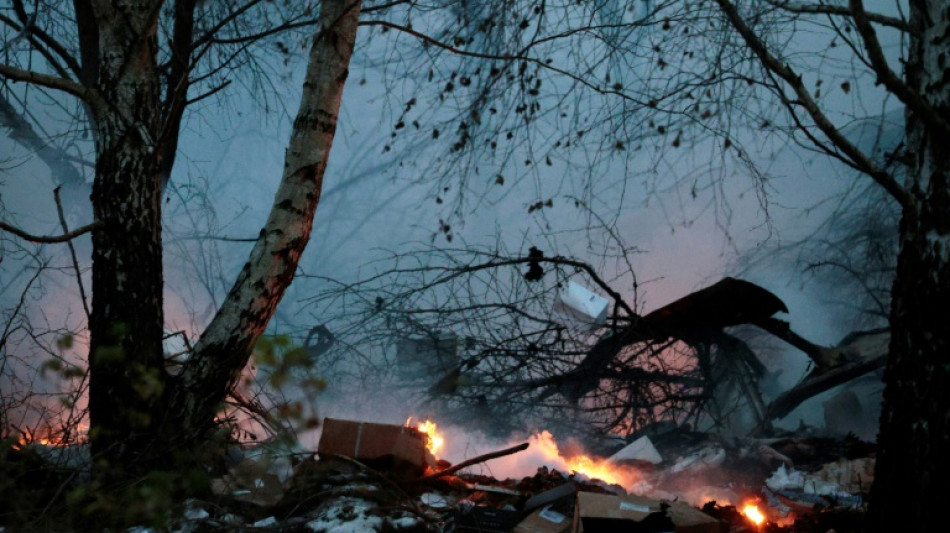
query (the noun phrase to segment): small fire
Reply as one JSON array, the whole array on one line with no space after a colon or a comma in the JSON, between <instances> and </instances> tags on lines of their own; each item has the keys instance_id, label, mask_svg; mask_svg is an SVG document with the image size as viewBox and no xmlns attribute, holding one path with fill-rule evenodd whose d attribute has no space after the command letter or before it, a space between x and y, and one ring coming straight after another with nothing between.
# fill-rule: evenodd
<instances>
[{"instance_id":1,"label":"small fire","mask_svg":"<svg viewBox=\"0 0 950 533\"><path fill-rule=\"evenodd\" d=\"M746 503L742 509L742 514L752 521L756 526L760 526L765 521L765 517L759 508L755 504L751 503Z\"/></svg>"},{"instance_id":2,"label":"small fire","mask_svg":"<svg viewBox=\"0 0 950 533\"><path fill-rule=\"evenodd\" d=\"M610 484L617 484L624 487L632 487L640 477L639 473L634 469L615 464L605 459L596 459L583 454L566 457L561 456L557 443L549 431L543 431L532 437L532 445L537 447L550 463L559 468L566 469L593 479L599 479Z\"/></svg>"},{"instance_id":3,"label":"small fire","mask_svg":"<svg viewBox=\"0 0 950 533\"><path fill-rule=\"evenodd\" d=\"M426 446L430 453L431 453L435 456L437 452L444 445L444 437L437 431L437 424L428 419L415 426L415 429L427 436L427 442ZM406 427L413 427L411 424L412 417L409 417L406 422Z\"/></svg>"},{"instance_id":4,"label":"small fire","mask_svg":"<svg viewBox=\"0 0 950 533\"><path fill-rule=\"evenodd\" d=\"M21 431L20 437L14 447L20 449L31 444L37 444L49 447L61 447L86 442L88 430L88 426L84 424L78 424L70 437L67 432L60 430L55 430L48 425L42 432L36 432L26 429Z\"/></svg>"},{"instance_id":5,"label":"small fire","mask_svg":"<svg viewBox=\"0 0 950 533\"><path fill-rule=\"evenodd\" d=\"M605 461L592 459L586 455L581 455L572 457L567 459L572 471L580 473L592 479L600 479L608 483L615 484L623 484L622 476L618 474L618 469L616 465L609 464Z\"/></svg>"}]
</instances>

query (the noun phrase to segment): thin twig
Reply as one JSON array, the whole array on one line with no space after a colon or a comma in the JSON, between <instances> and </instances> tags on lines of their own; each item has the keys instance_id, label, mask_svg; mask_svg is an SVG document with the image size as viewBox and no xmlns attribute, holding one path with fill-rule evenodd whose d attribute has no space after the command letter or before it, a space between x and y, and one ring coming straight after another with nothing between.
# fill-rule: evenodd
<instances>
[{"instance_id":1,"label":"thin twig","mask_svg":"<svg viewBox=\"0 0 950 533\"><path fill-rule=\"evenodd\" d=\"M87 323L91 322L91 313L88 304L75 248L70 240L66 242L70 252L72 264L76 278L83 308L87 317ZM60 195L61 186L57 186L53 191L59 219L64 233L69 233L68 225L65 218Z\"/></svg>"},{"instance_id":2,"label":"thin twig","mask_svg":"<svg viewBox=\"0 0 950 533\"><path fill-rule=\"evenodd\" d=\"M452 474L458 471L473 465L526 450L529 446L529 443L522 443L522 444L502 450L481 455L458 464L452 467L419 478L414 482L423 482Z\"/></svg>"}]
</instances>

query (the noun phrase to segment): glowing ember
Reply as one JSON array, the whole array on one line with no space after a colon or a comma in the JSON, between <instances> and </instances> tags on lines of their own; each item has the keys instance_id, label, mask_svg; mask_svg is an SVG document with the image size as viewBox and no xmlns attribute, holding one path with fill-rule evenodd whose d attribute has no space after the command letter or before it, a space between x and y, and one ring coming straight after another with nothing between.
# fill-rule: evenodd
<instances>
[{"instance_id":1,"label":"glowing ember","mask_svg":"<svg viewBox=\"0 0 950 533\"><path fill-rule=\"evenodd\" d=\"M426 446L430 453L436 456L436 452L444 445L444 438L437 430L437 424L427 419L414 428L427 436L427 442ZM412 427L411 424L412 417L409 417L406 422L406 427Z\"/></svg>"},{"instance_id":2,"label":"glowing ember","mask_svg":"<svg viewBox=\"0 0 950 533\"><path fill-rule=\"evenodd\" d=\"M746 503L742 510L742 514L744 515L755 524L758 526L762 524L765 520L765 516L759 509L757 506L751 503Z\"/></svg>"}]
</instances>

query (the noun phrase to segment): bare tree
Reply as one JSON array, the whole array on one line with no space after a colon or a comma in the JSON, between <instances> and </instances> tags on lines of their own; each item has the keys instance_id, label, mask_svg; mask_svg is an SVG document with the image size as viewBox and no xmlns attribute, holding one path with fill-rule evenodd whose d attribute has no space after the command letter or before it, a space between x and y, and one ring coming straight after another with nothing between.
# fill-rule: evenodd
<instances>
[{"instance_id":1,"label":"bare tree","mask_svg":"<svg viewBox=\"0 0 950 533\"><path fill-rule=\"evenodd\" d=\"M629 12L623 2L521 2L513 0L478 4L391 2L369 6L360 24L373 28L374 40L397 34L395 58L401 46L423 46L423 54L403 56L392 82L406 97L393 124L391 151L423 138L448 141L439 148L415 153L435 180L432 197L460 215L496 188L527 177L540 182L543 168L561 168L561 181L596 211L603 186L622 185L639 174L648 192L671 187L688 197L706 195L719 223L727 227L730 216L726 170L736 160L748 168L746 186L766 213L770 205L768 176L755 164L760 135L817 152L858 171L891 197L901 210L900 247L890 313L892 340L874 506L873 526L891 530L906 512L924 529L939 525L936 479L947 473L944 384L950 371L941 363L950 322L940 304L947 299L947 197L948 88L945 73L947 10L936 0L910 1L908 15L869 13L860 0L838 3L765 0L736 3L649 2ZM316 22L308 9L255 1L201 3L184 0L170 4L152 0L129 4L77 1L63 23L48 23L16 1L4 14L5 42L26 43L26 52L0 64L3 78L76 97L76 113L90 116L95 159L91 333L91 408L95 451L108 462L159 466L169 454L202 441L223 398L291 280L310 231L349 57L359 8L346 3L323 3ZM281 31L308 25L317 28L301 110L295 123L284 176L271 214L240 276L179 375L166 375L162 352L160 198L174 160L181 118L187 105L224 89L229 57L252 58L243 48ZM906 109L906 142L882 164L841 133L855 115L882 116L893 104ZM681 157L692 169L671 185L664 164ZM900 58L887 57L879 34L896 34ZM525 211L542 212L553 207L554 197L540 197ZM805 27L827 37L816 50L813 43L796 31ZM591 179L619 167L621 177L610 183ZM121 411L108 398L108 392L129 400ZM451 224L443 220L438 227L446 239L452 237ZM416 89L428 83L440 89L424 95ZM25 58L43 57L42 67L33 68ZM905 66L902 76L893 69L898 59Z\"/></svg>"},{"instance_id":2,"label":"bare tree","mask_svg":"<svg viewBox=\"0 0 950 533\"><path fill-rule=\"evenodd\" d=\"M118 479L182 460L208 435L218 409L292 279L307 240L320 191L350 49L339 43L353 41L349 24L357 24L358 3L326 4L314 15L310 6L253 1L204 3L184 0L168 4L158 1L123 4L80 1L69 7L40 3L31 13L23 2L14 1L3 11L5 62L0 65L6 100L21 105L3 117L16 142L41 153L51 168L70 159L60 156L66 148L38 137L40 121L26 112L36 100L61 101L49 95L64 94L74 98L67 110L93 142L73 161L81 169L86 156L95 166L92 194L93 223L54 236L37 235L4 222L4 229L23 239L39 242L64 242L86 232L92 235L92 279L89 346L91 439L99 470ZM161 197L177 155L182 118L188 106L226 90L230 75L243 62L258 65L250 48L268 42L281 51L287 44L272 37L305 27L317 27L300 111L294 124L283 180L271 212L240 275L188 358L173 375L166 372L163 338ZM564 75L568 85L621 95L626 103L637 100L621 93L621 80L607 88L589 81L603 62L576 54L579 71L571 73L556 66L552 54L565 52L587 32L606 47L605 33L620 35L610 21L591 25L588 10L567 5L550 6L501 1L489 8L392 2L366 8L385 16L360 22L389 34L396 32L441 54L439 99L448 103L434 120L451 126L449 156L436 160L435 166L476 158L471 130L490 128L498 141L511 141L494 163L505 166L512 157L528 154L527 168L550 163L551 142L538 153L520 125L533 125L542 114L561 121L553 110L542 113L542 76ZM423 128L409 115L393 127L401 131L409 122L424 136L439 137L439 127ZM593 143L597 150L623 152L624 141L599 139ZM472 57L485 63L477 72L453 72L453 68ZM590 125L578 124L579 131L563 136L563 145L577 144ZM594 7L597 21L609 20L607 3ZM623 24L639 27L648 13L639 12ZM540 199L535 209L551 207L552 199ZM501 186L505 178L500 174L490 182ZM45 146L59 151L47 158ZM410 99L405 112L418 109ZM466 176L454 171L447 178ZM464 178L458 188L467 191Z\"/></svg>"},{"instance_id":3,"label":"bare tree","mask_svg":"<svg viewBox=\"0 0 950 533\"><path fill-rule=\"evenodd\" d=\"M359 2L324 3L315 19L308 9L295 14L257 2L203 5L187 0L168 5L158 1L133 3L77 2L71 16L74 26L56 26L56 35L35 24L21 2L13 2L18 20L7 16L3 22L27 36L31 48L44 53L51 72L39 72L15 63L0 63L0 73L6 79L72 95L87 109L95 140L95 177L92 194L94 224L85 230L92 230L92 306L90 320L89 387L90 433L97 477L104 486L153 470L186 463L214 425L213 419L294 274L298 259L308 239L312 217L318 200L359 15ZM269 15L280 22L256 29L264 33L306 24L315 28L307 79L287 154L285 173L270 216L240 276L195 350L177 374L166 373L163 351L161 192L173 162L184 108L203 96L188 90L191 82L212 79L227 62L211 63L211 72L201 72L201 58L219 40L238 48L257 37L247 32L245 17ZM237 24L244 38L229 39L228 32ZM38 241L20 230L18 236Z\"/></svg>"},{"instance_id":4,"label":"bare tree","mask_svg":"<svg viewBox=\"0 0 950 533\"><path fill-rule=\"evenodd\" d=\"M818 149L860 171L901 208L900 247L890 309L891 346L885 377L886 388L879 440L880 450L872 496L869 530L887 531L909 522L922 531L937 530L941 520L935 509L935 481L950 470L950 464L942 453L950 434L945 429L946 407L938 384L947 382L948 369L939 362L948 343L947 315L940 305L950 289L950 273L945 254L947 235L948 162L946 151L940 147L950 131L950 89L944 76L947 41L941 38L948 23L948 12L940 2L910 2L907 17L869 13L861 0L853 0L844 5L764 1L741 5L725 0L717 2L741 49L761 68L778 100L796 126L795 131ZM798 71L763 30L773 15L801 22L813 20L830 28L829 37L844 44L886 95L896 98L905 108L906 140L902 151L892 156L906 167L897 171L881 165L841 133L841 125L805 83L804 72ZM901 32L903 74L896 73L891 59L885 55L879 35L883 31ZM849 91L851 80L840 81L840 90Z\"/></svg>"}]
</instances>

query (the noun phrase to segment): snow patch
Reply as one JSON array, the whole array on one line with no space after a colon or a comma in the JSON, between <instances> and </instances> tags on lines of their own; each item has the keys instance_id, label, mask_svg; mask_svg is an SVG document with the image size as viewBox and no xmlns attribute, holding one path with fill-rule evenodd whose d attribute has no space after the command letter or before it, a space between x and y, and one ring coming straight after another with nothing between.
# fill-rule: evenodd
<instances>
[{"instance_id":1,"label":"snow patch","mask_svg":"<svg viewBox=\"0 0 950 533\"><path fill-rule=\"evenodd\" d=\"M317 518L306 523L306 528L315 533L356 533L379 530L383 523L383 518L376 516L369 516L368 512L374 507L372 503L356 498L344 497L333 501L319 510Z\"/></svg>"}]
</instances>

